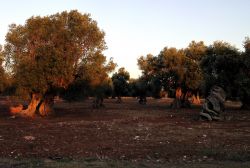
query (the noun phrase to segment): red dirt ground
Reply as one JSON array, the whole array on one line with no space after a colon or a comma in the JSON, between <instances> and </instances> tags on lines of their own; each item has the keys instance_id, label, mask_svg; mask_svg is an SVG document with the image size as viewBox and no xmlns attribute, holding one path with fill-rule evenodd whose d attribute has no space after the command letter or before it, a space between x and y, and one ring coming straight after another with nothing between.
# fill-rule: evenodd
<instances>
[{"instance_id":1,"label":"red dirt ground","mask_svg":"<svg viewBox=\"0 0 250 168\"><path fill-rule=\"evenodd\" d=\"M124 99L122 104L118 104L112 99L105 99L105 108L99 109L91 109L91 99L76 103L58 102L55 105L56 116L46 118L37 118L33 119L13 118L8 114L9 102L4 98L0 98L0 158L48 158L52 159L69 158L75 159L82 158L92 158L137 161L145 160L157 163L172 162L192 162L215 161L250 161L250 111L239 111L233 103L228 102L226 110L226 119L219 122L209 122L197 120L201 106L196 106L191 109L187 109L173 110L169 108L170 99L149 99L147 105L141 105L133 98L128 98Z\"/></svg>"}]
</instances>

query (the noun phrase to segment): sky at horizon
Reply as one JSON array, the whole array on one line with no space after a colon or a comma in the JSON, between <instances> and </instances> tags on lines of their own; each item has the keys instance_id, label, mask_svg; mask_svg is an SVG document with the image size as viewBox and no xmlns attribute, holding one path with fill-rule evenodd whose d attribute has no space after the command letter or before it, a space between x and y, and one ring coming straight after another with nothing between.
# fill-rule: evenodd
<instances>
[{"instance_id":1,"label":"sky at horizon","mask_svg":"<svg viewBox=\"0 0 250 168\"><path fill-rule=\"evenodd\" d=\"M26 19L38 15L42 16L49 15L59 12L76 9L80 12L85 13L90 13L92 18L98 22L98 26L106 33L105 39L108 48L104 53L108 58L113 57L119 68L123 67L130 72L131 77L136 78L140 75L137 65L137 60L140 56L150 54L157 55L165 46L180 48L187 47L192 40L199 41L204 41L206 45L210 45L213 41L222 40L230 43L240 49L242 49L242 43L245 37L250 35L250 22L248 21L250 14L250 0L211 0L207 1L195 0L128 0L121 1L113 0L55 0L51 1L47 0L40 1L28 0L9 0L0 4L0 44L4 44L5 36L8 30L8 25L13 23L20 24L24 24Z\"/></svg>"}]
</instances>

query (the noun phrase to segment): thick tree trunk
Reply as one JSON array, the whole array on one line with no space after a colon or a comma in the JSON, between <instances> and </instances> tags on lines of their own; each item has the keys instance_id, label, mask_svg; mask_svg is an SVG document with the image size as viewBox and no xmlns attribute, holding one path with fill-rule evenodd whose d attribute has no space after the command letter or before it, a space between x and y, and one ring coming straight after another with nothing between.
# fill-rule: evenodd
<instances>
[{"instance_id":1,"label":"thick tree trunk","mask_svg":"<svg viewBox=\"0 0 250 168\"><path fill-rule=\"evenodd\" d=\"M41 100L41 96L42 95L33 93L32 96L32 98L30 104L29 104L27 109L23 110L19 113L21 116L28 117L34 117L36 112L37 107L39 104Z\"/></svg>"},{"instance_id":2,"label":"thick tree trunk","mask_svg":"<svg viewBox=\"0 0 250 168\"><path fill-rule=\"evenodd\" d=\"M199 95L199 92L197 92L197 93L192 95L192 103L196 105L200 105L201 103Z\"/></svg>"},{"instance_id":3,"label":"thick tree trunk","mask_svg":"<svg viewBox=\"0 0 250 168\"><path fill-rule=\"evenodd\" d=\"M176 109L181 108L181 103L182 105L181 101L182 93L182 89L181 88L177 88L175 94L175 98L171 105L172 108Z\"/></svg>"},{"instance_id":4,"label":"thick tree trunk","mask_svg":"<svg viewBox=\"0 0 250 168\"><path fill-rule=\"evenodd\" d=\"M41 101L38 107L39 114L44 117L45 116L51 115L54 111L53 109L54 101L54 96L52 95L48 95L43 98L45 99Z\"/></svg>"},{"instance_id":5,"label":"thick tree trunk","mask_svg":"<svg viewBox=\"0 0 250 168\"><path fill-rule=\"evenodd\" d=\"M35 116L37 112L42 116L47 116L54 112L52 107L54 103L54 96L50 95L48 96L47 94L42 100L42 96L41 94L33 93L32 96L31 100L27 108L28 109L19 109L23 106L14 107L10 108L11 114L14 115L18 115L24 117L33 117Z\"/></svg>"}]
</instances>

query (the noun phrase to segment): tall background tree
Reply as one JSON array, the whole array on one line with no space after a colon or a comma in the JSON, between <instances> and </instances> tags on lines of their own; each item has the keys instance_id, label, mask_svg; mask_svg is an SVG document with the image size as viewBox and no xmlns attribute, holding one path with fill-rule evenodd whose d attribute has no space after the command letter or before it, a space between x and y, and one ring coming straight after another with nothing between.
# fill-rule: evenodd
<instances>
[{"instance_id":1,"label":"tall background tree","mask_svg":"<svg viewBox=\"0 0 250 168\"><path fill-rule=\"evenodd\" d=\"M162 84L162 80L161 75L160 75L156 72L158 71L157 66L158 62L157 57L156 57L151 54L147 54L146 57L141 56L138 60L138 62L137 64L142 72L142 76L141 77L138 81L140 83L139 86L147 86L142 88L144 88L145 89L141 89L149 93L150 91L150 95L155 98L161 98L160 93L163 87ZM136 87L139 88L141 87Z\"/></svg>"},{"instance_id":2,"label":"tall background tree","mask_svg":"<svg viewBox=\"0 0 250 168\"><path fill-rule=\"evenodd\" d=\"M99 29L96 21L92 20L88 14L82 14L77 11L73 10L74 11L58 13L53 15L42 17L38 16L29 18L24 25L18 25L12 24L6 37L5 53L5 57L12 71L13 77L15 79L18 93L22 95L30 95L30 103L27 109L21 111L20 115L34 116L37 110L40 115L44 116L48 114L52 111L53 98L58 88L67 88L75 79L76 74L79 72L79 68L83 65L86 60L101 53L106 47L104 39L104 32Z\"/></svg>"}]
</instances>

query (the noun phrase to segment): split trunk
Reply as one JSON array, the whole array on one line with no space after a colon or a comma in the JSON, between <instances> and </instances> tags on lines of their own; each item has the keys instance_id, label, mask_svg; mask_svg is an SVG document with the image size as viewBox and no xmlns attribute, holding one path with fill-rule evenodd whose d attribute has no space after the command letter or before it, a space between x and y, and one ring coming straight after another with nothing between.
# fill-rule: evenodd
<instances>
[{"instance_id":1,"label":"split trunk","mask_svg":"<svg viewBox=\"0 0 250 168\"><path fill-rule=\"evenodd\" d=\"M53 107L54 101L53 99L54 97L50 95L48 96L49 95L42 96L42 95L37 93L33 93L31 99L31 100L27 108L25 109L23 109L18 113L15 114L18 115L25 117L33 117L37 114L39 114L41 116L47 116L53 113Z\"/></svg>"}]
</instances>

